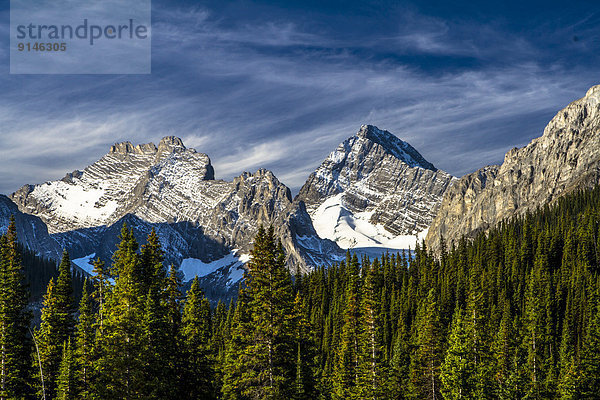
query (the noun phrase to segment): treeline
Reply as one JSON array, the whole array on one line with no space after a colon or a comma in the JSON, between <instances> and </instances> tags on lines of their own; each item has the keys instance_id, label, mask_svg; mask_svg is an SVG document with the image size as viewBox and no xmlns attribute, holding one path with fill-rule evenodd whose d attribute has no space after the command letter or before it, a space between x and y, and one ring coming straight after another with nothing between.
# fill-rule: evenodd
<instances>
[{"instance_id":1,"label":"treeline","mask_svg":"<svg viewBox=\"0 0 600 400\"><path fill-rule=\"evenodd\" d=\"M52 259L41 257L33 251L25 247L19 243L17 248L24 270L25 280L30 298L30 302L41 302L46 291L48 283L52 279L56 279L58 275L57 263ZM86 277L82 271L73 270L73 286L76 302L80 299Z\"/></svg>"},{"instance_id":2,"label":"treeline","mask_svg":"<svg viewBox=\"0 0 600 400\"><path fill-rule=\"evenodd\" d=\"M13 228L2 238L0 280L0 398L93 399L559 399L599 399L600 391L600 188L567 196L553 205L507 222L469 242L463 240L435 258L422 244L411 253L387 254L373 261L348 254L345 262L293 278L285 267L285 254L272 229L259 229L245 279L236 302L211 309L196 280L184 296L177 268L165 268L158 238L153 231L140 249L131 230L124 226L110 267L96 260L92 290L86 288L76 311L68 254L64 255L57 277L48 284L40 328L31 336L28 332L27 298Z\"/></svg>"},{"instance_id":3,"label":"treeline","mask_svg":"<svg viewBox=\"0 0 600 400\"><path fill-rule=\"evenodd\" d=\"M296 280L297 291L302 295L306 318L310 323L316 354L314 371L318 394L321 398L350 399L600 399L600 187L593 190L576 193L538 211L503 223L486 234L480 234L471 242L462 240L447 251L444 242L440 257L435 257L422 245L415 249L414 254L385 255L378 261L347 256L347 261L329 269L322 268Z\"/></svg>"}]
</instances>

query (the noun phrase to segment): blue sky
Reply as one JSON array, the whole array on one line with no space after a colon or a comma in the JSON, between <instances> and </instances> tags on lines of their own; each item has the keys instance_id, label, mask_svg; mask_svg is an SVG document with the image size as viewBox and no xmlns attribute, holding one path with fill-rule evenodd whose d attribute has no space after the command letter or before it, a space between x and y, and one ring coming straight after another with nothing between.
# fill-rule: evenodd
<instances>
[{"instance_id":1,"label":"blue sky","mask_svg":"<svg viewBox=\"0 0 600 400\"><path fill-rule=\"evenodd\" d=\"M211 156L217 177L226 179L262 167L273 170L280 180L296 191L330 151L366 123L386 129L412 144L433 164L459 177L485 165L501 162L507 149L522 146L541 134L545 125L564 105L583 96L588 88L600 82L600 7L591 2L491 2L485 6L468 2L407 3L387 1L365 2L338 1L220 2L152 1L152 75L9 75L9 10L5 2L0 15L0 193L10 193L25 184L60 178L67 172L83 168L101 157L114 142L129 140L135 143L156 142L166 135L180 136L187 145Z\"/></svg>"}]
</instances>

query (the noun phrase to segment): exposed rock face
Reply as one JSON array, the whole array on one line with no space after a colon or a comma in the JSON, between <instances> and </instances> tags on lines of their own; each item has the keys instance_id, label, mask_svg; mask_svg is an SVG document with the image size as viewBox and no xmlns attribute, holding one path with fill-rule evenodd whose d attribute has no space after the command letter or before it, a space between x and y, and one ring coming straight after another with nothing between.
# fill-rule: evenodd
<instances>
[{"instance_id":1,"label":"exposed rock face","mask_svg":"<svg viewBox=\"0 0 600 400\"><path fill-rule=\"evenodd\" d=\"M306 210L305 204L301 201L296 200L280 215L274 225L278 227L276 232L282 243L288 256L288 264L292 273L301 272L307 272L306 265L313 266L329 265L345 258L345 254L335 242L318 236L313 226L311 219Z\"/></svg>"},{"instance_id":2,"label":"exposed rock face","mask_svg":"<svg viewBox=\"0 0 600 400\"><path fill-rule=\"evenodd\" d=\"M193 149L186 149L179 138L167 137L162 140L157 148L153 143L135 146L128 142L113 145L109 153L83 171L74 171L61 180L38 185L26 185L11 195L11 199L17 204L22 212L39 216L48 226L50 233L57 233L103 225L110 225L129 213L134 213L151 222L164 222L168 217L175 218L188 211L176 208L176 203L183 204L194 195L194 189L203 182L214 179L214 170L207 155L198 153ZM170 203L163 206L158 204L164 197L168 198Z\"/></svg>"},{"instance_id":3,"label":"exposed rock face","mask_svg":"<svg viewBox=\"0 0 600 400\"><path fill-rule=\"evenodd\" d=\"M0 234L5 233L10 221L11 216L15 218L15 222L17 229L17 235L21 242L28 244L30 248L42 256L47 258L58 259L62 253L62 249L57 241L49 235L46 225L40 218L20 212L15 204L9 198L4 195L0 195Z\"/></svg>"},{"instance_id":4,"label":"exposed rock face","mask_svg":"<svg viewBox=\"0 0 600 400\"><path fill-rule=\"evenodd\" d=\"M538 207L555 200L573 190L593 186L600 182L600 86L595 86L588 91L585 97L570 104L556 115L545 128L543 135L521 149L514 148L507 153L502 166L490 166L465 176L459 180L449 189L429 230L426 242L431 249L438 250L441 236L447 241L456 241L462 236L472 237L479 232L494 226L503 219L534 210Z\"/></svg>"},{"instance_id":5,"label":"exposed rock face","mask_svg":"<svg viewBox=\"0 0 600 400\"><path fill-rule=\"evenodd\" d=\"M305 271L312 266L331 263L331 259L325 251L335 254L341 251L335 244L320 240L315 233L305 209L292 201L290 190L269 171L262 169L253 174L245 172L231 182L214 179L214 170L208 156L185 147L180 138L166 137L156 146L152 143L135 146L128 142L114 144L108 154L84 170L71 173L61 180L37 185L26 185L10 196L23 213L39 217L47 226L55 242L73 252L73 259L94 253L108 260L114 249L120 227L124 221L133 227L142 242L153 227L158 230L168 262L180 263L185 258L195 258L207 263L219 259L234 250L239 254L247 254L251 248L253 237L261 224L265 226L275 223L284 239L283 244L289 255L289 267ZM304 237L315 241L315 248L309 248L297 237Z\"/></svg>"},{"instance_id":6,"label":"exposed rock face","mask_svg":"<svg viewBox=\"0 0 600 400\"><path fill-rule=\"evenodd\" d=\"M381 244L381 240L365 232L358 232L361 225L374 232L380 227L378 236L392 238L399 235L414 235L427 229L435 214L442 196L453 181L453 177L445 172L437 169L427 161L410 145L388 132L371 125L363 125L355 136L350 137L338 146L310 176L299 192L298 199L304 201L320 235L335 240L343 247L361 246L361 242ZM351 233L343 225L350 219L349 225L358 227ZM334 225L326 226L331 220ZM335 214L330 213L335 207Z\"/></svg>"}]
</instances>

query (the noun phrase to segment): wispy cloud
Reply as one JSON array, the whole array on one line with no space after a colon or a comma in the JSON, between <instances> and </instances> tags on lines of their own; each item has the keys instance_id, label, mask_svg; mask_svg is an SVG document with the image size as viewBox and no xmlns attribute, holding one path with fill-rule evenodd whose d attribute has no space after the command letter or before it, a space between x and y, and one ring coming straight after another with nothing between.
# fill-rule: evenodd
<instances>
[{"instance_id":1,"label":"wispy cloud","mask_svg":"<svg viewBox=\"0 0 600 400\"><path fill-rule=\"evenodd\" d=\"M584 94L597 78L595 67L585 64L573 65L560 60L551 63L543 47L495 23L450 21L413 13L385 32L361 26L348 28L346 36L329 30L327 21L313 21L308 25L289 17L242 19L233 22L217 11L195 7L159 5L154 11L152 76L0 76L4 94L0 97L0 137L4 145L0 152L0 192L9 193L25 183L36 183L62 176L65 172L82 168L100 158L115 141L130 140L138 143L159 140L164 135L180 135L188 145L211 156L218 178L228 178L263 167L271 169L285 183L297 191L308 175L337 144L357 131L361 124L370 123L392 132L415 146L431 163L458 176L502 159L504 151L540 135L545 124L561 107ZM350 29L364 29L362 37Z\"/></svg>"}]
</instances>

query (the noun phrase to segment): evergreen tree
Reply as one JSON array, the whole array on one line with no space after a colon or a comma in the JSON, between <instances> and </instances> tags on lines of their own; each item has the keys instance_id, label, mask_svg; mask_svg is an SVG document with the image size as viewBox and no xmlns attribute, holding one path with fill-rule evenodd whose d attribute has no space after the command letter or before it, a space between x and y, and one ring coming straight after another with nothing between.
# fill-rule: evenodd
<instances>
[{"instance_id":1,"label":"evergreen tree","mask_svg":"<svg viewBox=\"0 0 600 400\"><path fill-rule=\"evenodd\" d=\"M600 302L599 305L594 307L590 315L587 332L585 336L581 359L581 398L588 399L596 399L600 398Z\"/></svg>"},{"instance_id":2,"label":"evergreen tree","mask_svg":"<svg viewBox=\"0 0 600 400\"><path fill-rule=\"evenodd\" d=\"M231 327L228 322L229 311L226 305L221 301L219 301L212 316L212 321L211 343L210 341L211 350L213 373L213 385L216 395L218 395L223 384L223 369L225 366L226 344L227 340L231 335L230 331Z\"/></svg>"},{"instance_id":3,"label":"evergreen tree","mask_svg":"<svg viewBox=\"0 0 600 400\"><path fill-rule=\"evenodd\" d=\"M574 358L572 358L564 367L561 372L562 374L559 384L559 394L561 400L576 400L584 398L581 393L581 377L579 369ZM592 396L591 398L596 398Z\"/></svg>"},{"instance_id":4,"label":"evergreen tree","mask_svg":"<svg viewBox=\"0 0 600 400\"><path fill-rule=\"evenodd\" d=\"M545 302L548 300L545 297L546 292L544 288L547 278L546 271L536 264L528 278L526 297L526 318L524 344L528 352L527 363L527 370L529 374L529 381L527 395L530 398L537 399L545 397L544 381L548 372L548 359L545 354L549 339L547 335L546 326L548 322L546 318Z\"/></svg>"},{"instance_id":5,"label":"evergreen tree","mask_svg":"<svg viewBox=\"0 0 600 400\"><path fill-rule=\"evenodd\" d=\"M250 261L248 262L249 275L246 282L252 330L250 345L244 350L248 353L250 364L243 378L248 381L247 388L244 393L252 398L275 399L283 399L288 395L293 375L293 361L294 357L292 331L289 321L293 303L293 293L291 277L285 265L285 256L281 243L277 243L272 226L266 230L261 228L256 235Z\"/></svg>"},{"instance_id":6,"label":"evergreen tree","mask_svg":"<svg viewBox=\"0 0 600 400\"><path fill-rule=\"evenodd\" d=\"M42 378L39 370L36 369L38 388L40 395L45 388L45 395L49 398L55 397L56 393L57 381L64 344L73 336L75 323L71 268L69 254L65 251L58 269L59 273L56 282L50 281L44 301L41 318L42 322L36 336L39 352L34 352L34 368L41 364L40 368L43 375L44 388L41 387Z\"/></svg>"},{"instance_id":7,"label":"evergreen tree","mask_svg":"<svg viewBox=\"0 0 600 400\"><path fill-rule=\"evenodd\" d=\"M516 343L515 333L513 329L513 320L509 304L505 304L501 321L492 346L493 348L492 352L495 388L494 392L498 398L502 399L515 398L511 394L511 389L507 383L509 377L511 372L511 362L513 358Z\"/></svg>"},{"instance_id":8,"label":"evergreen tree","mask_svg":"<svg viewBox=\"0 0 600 400\"><path fill-rule=\"evenodd\" d=\"M210 304L200 288L198 278L195 278L188 292L183 312L182 327L181 335L183 339L185 373L184 378L184 397L192 399L209 399L215 397L213 382L214 373L213 369L210 344L211 332L211 315Z\"/></svg>"},{"instance_id":9,"label":"evergreen tree","mask_svg":"<svg viewBox=\"0 0 600 400\"><path fill-rule=\"evenodd\" d=\"M470 331L468 323L465 320L464 311L459 308L455 313L452 324L447 353L441 368L440 380L442 384L441 391L445 399L476 399L480 397L477 394L476 371L472 343L473 339L473 335Z\"/></svg>"},{"instance_id":10,"label":"evergreen tree","mask_svg":"<svg viewBox=\"0 0 600 400\"><path fill-rule=\"evenodd\" d=\"M63 348L57 381L57 391L56 400L75 400L80 398L77 389L76 366L70 339L63 343Z\"/></svg>"},{"instance_id":11,"label":"evergreen tree","mask_svg":"<svg viewBox=\"0 0 600 400\"><path fill-rule=\"evenodd\" d=\"M433 400L440 399L440 390L439 373L442 360L442 343L443 337L438 305L435 289L430 289L426 301L422 304L417 324L416 341L417 346L415 355L411 360L410 383L412 390L411 395L416 398Z\"/></svg>"},{"instance_id":12,"label":"evergreen tree","mask_svg":"<svg viewBox=\"0 0 600 400\"><path fill-rule=\"evenodd\" d=\"M167 318L167 327L168 335L164 344L164 354L163 361L168 363L169 367L167 370L172 375L167 379L177 379L177 374L182 368L182 361L180 356L181 352L181 346L179 333L181 329L182 311L182 301L183 297L181 291L182 283L179 271L174 265L171 265L164 285L165 297L165 305L166 309L165 314ZM162 279L158 274L155 279Z\"/></svg>"},{"instance_id":13,"label":"evergreen tree","mask_svg":"<svg viewBox=\"0 0 600 400\"><path fill-rule=\"evenodd\" d=\"M27 334L31 317L31 313L27 310L28 296L25 286L23 269L19 255L15 219L11 217L9 226L6 234L0 237L0 400L12 398L16 399L25 397L28 392L28 386L30 375L29 355L31 350L31 341Z\"/></svg>"},{"instance_id":14,"label":"evergreen tree","mask_svg":"<svg viewBox=\"0 0 600 400\"><path fill-rule=\"evenodd\" d=\"M142 370L141 382L143 386L140 390L145 399L164 399L169 397L169 395L176 397L178 394L172 385L173 379L173 367L169 361L172 356L167 350L167 346L171 340L166 307L161 302L160 293L156 294L154 288L150 288L146 296L143 320L141 326L142 341L139 358Z\"/></svg>"},{"instance_id":15,"label":"evergreen tree","mask_svg":"<svg viewBox=\"0 0 600 400\"><path fill-rule=\"evenodd\" d=\"M250 354L246 349L250 346L251 332L250 318L248 302L246 291L240 283L238 294L237 302L230 305L226 324L230 326L229 330L230 334L226 342L226 348L224 356L223 377L222 389L223 399L228 400L248 399L250 397L245 395L246 389L253 382L249 382L245 375L247 373L246 368L251 363ZM249 276L246 272L245 277Z\"/></svg>"},{"instance_id":16,"label":"evergreen tree","mask_svg":"<svg viewBox=\"0 0 600 400\"><path fill-rule=\"evenodd\" d=\"M117 246L117 250L113 255L113 264L111 270L116 278L114 286L107 295L104 310L102 334L98 336L97 345L99 357L96 363L96 372L98 378L95 384L95 391L102 398L136 399L143 398L142 392L144 388L142 363L144 303L145 297L142 292L140 286L141 279L139 265L138 245L131 230L124 225L121 231L120 242Z\"/></svg>"},{"instance_id":17,"label":"evergreen tree","mask_svg":"<svg viewBox=\"0 0 600 400\"><path fill-rule=\"evenodd\" d=\"M159 238L154 228L153 227L148 237L146 243L142 246L140 256L140 269L141 285L140 290L145 293L151 288L156 292L161 289L160 285L164 284L166 276L166 272L163 264L164 258L164 252L162 249Z\"/></svg>"},{"instance_id":18,"label":"evergreen tree","mask_svg":"<svg viewBox=\"0 0 600 400\"><path fill-rule=\"evenodd\" d=\"M393 355L391 361L391 366L389 378L387 385L387 390L393 398L401 399L405 399L409 397L409 369L411 358L411 353L410 334L405 320L405 316L401 316L399 320L393 347Z\"/></svg>"},{"instance_id":19,"label":"evergreen tree","mask_svg":"<svg viewBox=\"0 0 600 400\"><path fill-rule=\"evenodd\" d=\"M316 385L314 379L314 371L315 367L314 362L315 356L314 339L311 335L311 327L307 316L305 304L299 292L298 292L294 301L292 315L292 322L294 329L294 344L296 349L295 360L295 377L292 392L292 398L297 400L315 398L317 394L316 391Z\"/></svg>"},{"instance_id":20,"label":"evergreen tree","mask_svg":"<svg viewBox=\"0 0 600 400\"><path fill-rule=\"evenodd\" d=\"M62 332L60 333L66 340L73 336L76 322L74 315L76 310L73 291L73 277L71 267L71 261L68 252L64 251L63 256L58 268L58 276L56 280L55 290L55 294L58 306L57 311L57 317Z\"/></svg>"},{"instance_id":21,"label":"evergreen tree","mask_svg":"<svg viewBox=\"0 0 600 400\"><path fill-rule=\"evenodd\" d=\"M292 311L293 293L291 277L285 266L285 255L281 244L276 241L273 228L265 229L260 227L255 239L246 277L246 289L241 290L237 305L232 328L232 340L229 344L227 359L230 370L224 375L223 390L225 399L250 398L273 399L282 399L289 395L294 373L293 369L294 351L292 329L289 317Z\"/></svg>"},{"instance_id":22,"label":"evergreen tree","mask_svg":"<svg viewBox=\"0 0 600 400\"><path fill-rule=\"evenodd\" d=\"M362 267L364 281L361 292L359 345L357 385L357 395L361 398L380 399L384 394L384 384L386 367L383 362L384 354L383 331L383 319L381 313L381 294L382 289L380 272L378 259L371 263L363 262Z\"/></svg>"},{"instance_id":23,"label":"evergreen tree","mask_svg":"<svg viewBox=\"0 0 600 400\"><path fill-rule=\"evenodd\" d=\"M93 263L92 282L95 289L92 295L98 306L98 315L97 322L99 331L102 332L104 319L104 309L107 297L111 288L109 271L107 271L104 262L97 258Z\"/></svg>"},{"instance_id":24,"label":"evergreen tree","mask_svg":"<svg viewBox=\"0 0 600 400\"><path fill-rule=\"evenodd\" d=\"M490 352L490 345L491 339L488 333L489 313L484 296L485 291L482 285L481 277L485 275L476 268L471 275L467 302L467 306L465 319L469 336L469 342L473 366L475 369L475 390L476 396L480 399L489 398L492 394L493 390L492 379L492 360Z\"/></svg>"},{"instance_id":25,"label":"evergreen tree","mask_svg":"<svg viewBox=\"0 0 600 400\"><path fill-rule=\"evenodd\" d=\"M344 309L342 319L343 323L340 336L340 341L337 347L336 357L333 375L333 388L332 399L352 399L357 397L356 386L359 370L359 339L360 335L359 310L359 263L355 254L347 265L347 284L344 297L345 298Z\"/></svg>"},{"instance_id":26,"label":"evergreen tree","mask_svg":"<svg viewBox=\"0 0 600 400\"><path fill-rule=\"evenodd\" d=\"M84 285L79 310L79 319L76 328L76 346L75 355L77 370L78 398L83 399L93 399L91 388L93 377L94 356L95 324L96 322L92 307L91 298L88 292L87 283Z\"/></svg>"}]
</instances>

